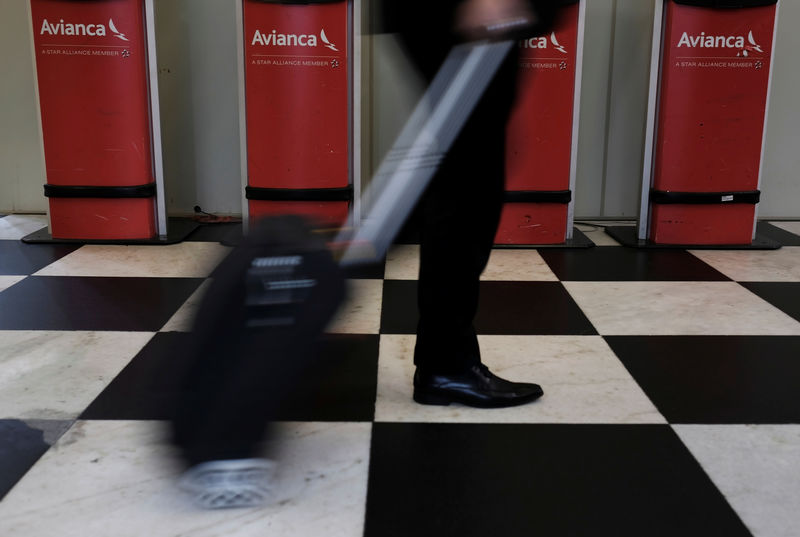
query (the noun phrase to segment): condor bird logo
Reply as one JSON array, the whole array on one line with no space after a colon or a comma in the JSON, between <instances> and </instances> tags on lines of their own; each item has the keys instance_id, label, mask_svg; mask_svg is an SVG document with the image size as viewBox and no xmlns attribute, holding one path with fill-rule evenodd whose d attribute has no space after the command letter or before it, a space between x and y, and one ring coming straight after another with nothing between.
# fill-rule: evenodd
<instances>
[{"instance_id":1,"label":"condor bird logo","mask_svg":"<svg viewBox=\"0 0 800 537\"><path fill-rule=\"evenodd\" d=\"M335 52L339 52L339 51L334 44L330 42L323 28L320 33L320 36L324 46Z\"/></svg>"},{"instance_id":2,"label":"condor bird logo","mask_svg":"<svg viewBox=\"0 0 800 537\"><path fill-rule=\"evenodd\" d=\"M741 55L745 57L749 56L749 51L755 52L762 53L764 52L760 45L756 43L753 34L752 29L748 34L748 40L749 44L745 45L743 50L741 51Z\"/></svg>"},{"instance_id":3,"label":"condor bird logo","mask_svg":"<svg viewBox=\"0 0 800 537\"><path fill-rule=\"evenodd\" d=\"M113 21L113 19L109 19L109 28L114 35L116 37L124 41L129 41L129 39L122 33L118 31Z\"/></svg>"},{"instance_id":4,"label":"condor bird logo","mask_svg":"<svg viewBox=\"0 0 800 537\"><path fill-rule=\"evenodd\" d=\"M561 52L566 54L567 50L558 42L555 32L552 32L550 38L553 45L555 49Z\"/></svg>"}]
</instances>

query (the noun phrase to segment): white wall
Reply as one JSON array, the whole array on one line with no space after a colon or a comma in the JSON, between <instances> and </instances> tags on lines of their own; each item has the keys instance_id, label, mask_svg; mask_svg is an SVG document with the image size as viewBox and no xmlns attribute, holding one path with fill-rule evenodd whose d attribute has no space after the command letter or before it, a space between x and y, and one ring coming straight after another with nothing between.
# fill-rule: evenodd
<instances>
[{"instance_id":1,"label":"white wall","mask_svg":"<svg viewBox=\"0 0 800 537\"><path fill-rule=\"evenodd\" d=\"M43 151L38 116L38 103L35 93L35 74L27 0L1 0L0 6L0 212L44 212L46 207L43 191L45 179Z\"/></svg>"},{"instance_id":2,"label":"white wall","mask_svg":"<svg viewBox=\"0 0 800 537\"><path fill-rule=\"evenodd\" d=\"M194 205L198 205L208 212L224 214L241 214L241 189L239 140L235 0L156 0L156 24L166 191L168 214L191 213Z\"/></svg>"},{"instance_id":3,"label":"white wall","mask_svg":"<svg viewBox=\"0 0 800 537\"><path fill-rule=\"evenodd\" d=\"M796 0L782 0L779 12L779 16L774 71L770 96L766 136L762 191L762 201L759 205L759 217L800 217L800 36L796 30L800 25L800 3Z\"/></svg>"},{"instance_id":4,"label":"white wall","mask_svg":"<svg viewBox=\"0 0 800 537\"><path fill-rule=\"evenodd\" d=\"M156 0L159 76L168 210L172 214L189 213L195 204L212 213L236 214L241 211L236 60L235 0ZM638 214L653 9L655 0L589 0L581 109L578 180L575 194L577 218L635 218ZM38 121L27 0L1 0L0 5L0 187L0 212L44 211L47 205L42 193L44 170ZM765 154L761 217L800 217L800 183L796 175L800 165L800 108L794 104L800 89L800 37L792 30L800 24L800 1L782 0ZM419 87L405 77L403 60L391 38L365 39L365 98L364 164L367 171L390 142Z\"/></svg>"}]
</instances>

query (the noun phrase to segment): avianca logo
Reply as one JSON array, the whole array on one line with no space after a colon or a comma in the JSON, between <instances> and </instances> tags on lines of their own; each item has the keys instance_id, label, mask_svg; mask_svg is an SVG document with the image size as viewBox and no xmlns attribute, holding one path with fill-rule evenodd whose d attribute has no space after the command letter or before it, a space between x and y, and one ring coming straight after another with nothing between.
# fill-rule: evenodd
<instances>
[{"instance_id":1,"label":"avianca logo","mask_svg":"<svg viewBox=\"0 0 800 537\"><path fill-rule=\"evenodd\" d=\"M562 53L567 54L566 48L560 44L554 31L552 32L548 42L548 37L537 37L525 40L520 43L520 48L533 48L542 49L549 48L550 44L556 50Z\"/></svg>"},{"instance_id":2,"label":"avianca logo","mask_svg":"<svg viewBox=\"0 0 800 537\"><path fill-rule=\"evenodd\" d=\"M58 23L50 23L47 19L43 19L40 35L47 35L56 36L58 35L103 37L107 35L107 27L103 24L68 23L61 18ZM130 41L124 34L118 31L112 19L109 19L108 27L111 31L113 36L124 41Z\"/></svg>"},{"instance_id":3,"label":"avianca logo","mask_svg":"<svg viewBox=\"0 0 800 537\"><path fill-rule=\"evenodd\" d=\"M700 35L690 36L687 31L683 33L678 43L678 48L682 47L693 48L730 48L739 49L737 56L748 56L750 52L754 52L763 53L764 51L756 41L751 30L746 38L743 36L707 35L702 31Z\"/></svg>"},{"instance_id":4,"label":"avianca logo","mask_svg":"<svg viewBox=\"0 0 800 537\"><path fill-rule=\"evenodd\" d=\"M273 29L271 33L263 33L259 30L256 30L252 40L251 45L287 47L293 46L308 47L316 47L321 45L333 51L338 52L339 50L328 38L323 28L318 38L315 34L282 34Z\"/></svg>"}]
</instances>

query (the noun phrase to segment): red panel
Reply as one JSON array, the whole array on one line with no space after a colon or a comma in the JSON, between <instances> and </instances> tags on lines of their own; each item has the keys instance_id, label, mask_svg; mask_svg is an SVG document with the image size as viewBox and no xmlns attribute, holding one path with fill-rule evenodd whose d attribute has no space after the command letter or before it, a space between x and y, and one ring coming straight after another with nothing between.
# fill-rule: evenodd
<instances>
[{"instance_id":1,"label":"red panel","mask_svg":"<svg viewBox=\"0 0 800 537\"><path fill-rule=\"evenodd\" d=\"M506 203L503 209L500 225L495 240L495 244L529 244L533 245L542 244L560 244L565 242L566 236L567 205L546 203Z\"/></svg>"},{"instance_id":2,"label":"red panel","mask_svg":"<svg viewBox=\"0 0 800 537\"><path fill-rule=\"evenodd\" d=\"M329 228L340 227L347 220L349 203L345 202L295 202L259 201L249 201L249 213L251 221L267 216L273 216L289 214L301 215L307 217L316 228Z\"/></svg>"},{"instance_id":3,"label":"red panel","mask_svg":"<svg viewBox=\"0 0 800 537\"><path fill-rule=\"evenodd\" d=\"M248 181L250 186L265 188L330 188L347 186L349 182L348 169L347 2L313 5L291 5L273 4L255 0L244 0L248 163Z\"/></svg>"},{"instance_id":4,"label":"red panel","mask_svg":"<svg viewBox=\"0 0 800 537\"><path fill-rule=\"evenodd\" d=\"M121 240L146 239L154 237L156 233L155 222L155 202L151 199L129 199L51 198L50 203L51 234L53 238L62 239Z\"/></svg>"},{"instance_id":5,"label":"red panel","mask_svg":"<svg viewBox=\"0 0 800 537\"><path fill-rule=\"evenodd\" d=\"M152 168L147 71L142 0L116 0L97 2L52 0L31 0L44 144L48 183L56 185L111 186L145 185L154 182ZM68 35L75 32L86 35Z\"/></svg>"},{"instance_id":6,"label":"red panel","mask_svg":"<svg viewBox=\"0 0 800 537\"><path fill-rule=\"evenodd\" d=\"M760 162L776 10L776 5L741 9L716 9L679 5L669 1L666 5L660 96L654 175L654 188L665 191L696 192L751 191L758 188ZM681 244L698 244L695 234L707 237L727 237L728 233L722 230L710 234L701 228L695 229L685 223L682 209L660 208L660 213L677 213L668 217L651 219L651 240L662 242L669 236ZM731 213L741 213L752 234L753 208L733 210L717 205L709 205L702 208L692 208L691 214L708 210L708 215L697 219L698 225L739 228L746 224L729 222ZM664 233L659 229L666 224L674 230ZM678 227L684 231L676 235Z\"/></svg>"},{"instance_id":7,"label":"red panel","mask_svg":"<svg viewBox=\"0 0 800 537\"><path fill-rule=\"evenodd\" d=\"M755 206L750 204L738 204L709 206L676 204L676 205L653 205L652 217L651 240L659 244L720 245L743 245L752 243Z\"/></svg>"},{"instance_id":8,"label":"red panel","mask_svg":"<svg viewBox=\"0 0 800 537\"><path fill-rule=\"evenodd\" d=\"M111 0L100 2L54 0L31 0L47 180L48 184L68 186L133 186L153 183L146 49L142 0ZM50 198L52 237L82 239L143 239L155 236L155 219L152 200L66 199Z\"/></svg>"},{"instance_id":9,"label":"red panel","mask_svg":"<svg viewBox=\"0 0 800 537\"><path fill-rule=\"evenodd\" d=\"M579 3L568 7L550 36L531 39L520 44L521 48L520 66L521 70L517 102L507 129L507 169L506 190L569 190L569 181L576 66Z\"/></svg>"},{"instance_id":10,"label":"red panel","mask_svg":"<svg viewBox=\"0 0 800 537\"><path fill-rule=\"evenodd\" d=\"M506 189L512 191L565 191L570 189L570 171L578 34L579 4L575 3L565 9L551 35L531 39L521 43L520 78L517 102L507 128ZM522 204L528 209L522 210L518 207L507 209L507 213L517 215L512 218L503 218L497 241L506 244L547 244L564 241L567 223L566 205L558 213L562 218L561 222L549 220L554 217L552 207L542 210L534 209L531 204ZM543 233L530 233L537 227L549 230ZM528 223L525 218L547 218L542 222L535 220ZM531 240L534 235L540 239Z\"/></svg>"}]
</instances>

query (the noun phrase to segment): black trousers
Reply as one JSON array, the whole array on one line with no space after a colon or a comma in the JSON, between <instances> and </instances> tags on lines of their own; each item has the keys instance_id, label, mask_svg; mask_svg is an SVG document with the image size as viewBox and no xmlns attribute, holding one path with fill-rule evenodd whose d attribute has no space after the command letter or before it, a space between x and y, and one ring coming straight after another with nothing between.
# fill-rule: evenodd
<instances>
[{"instance_id":1,"label":"black trousers","mask_svg":"<svg viewBox=\"0 0 800 537\"><path fill-rule=\"evenodd\" d=\"M478 307L479 279L489 259L503 204L505 168L505 130L514 100L517 82L518 56L516 46L500 69L474 111L421 201L421 250L418 295L419 319L414 360L417 366L438 372L448 372L465 368L480 362L480 353L473 322ZM411 59L428 83L458 39L451 31L458 1L424 2L405 0L387 4L384 11L384 28L398 33Z\"/></svg>"}]
</instances>

